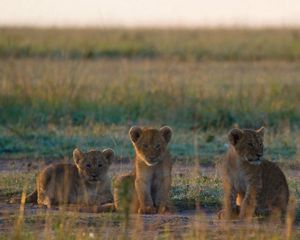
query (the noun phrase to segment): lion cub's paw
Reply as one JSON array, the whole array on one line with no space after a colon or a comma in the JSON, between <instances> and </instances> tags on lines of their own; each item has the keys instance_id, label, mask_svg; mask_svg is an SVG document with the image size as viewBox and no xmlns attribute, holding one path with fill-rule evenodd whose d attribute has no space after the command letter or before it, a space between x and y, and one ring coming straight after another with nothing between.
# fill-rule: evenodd
<instances>
[{"instance_id":1,"label":"lion cub's paw","mask_svg":"<svg viewBox=\"0 0 300 240\"><path fill-rule=\"evenodd\" d=\"M161 206L157 209L157 213L160 214L171 214L176 212L176 208L172 206Z\"/></svg>"},{"instance_id":2,"label":"lion cub's paw","mask_svg":"<svg viewBox=\"0 0 300 240\"><path fill-rule=\"evenodd\" d=\"M217 216L219 220L223 220L225 217L225 211L226 210L222 209L217 213Z\"/></svg>"},{"instance_id":3,"label":"lion cub's paw","mask_svg":"<svg viewBox=\"0 0 300 240\"><path fill-rule=\"evenodd\" d=\"M102 211L107 212L115 212L116 210L114 203L107 203L105 204L104 204L100 207L102 207Z\"/></svg>"},{"instance_id":4,"label":"lion cub's paw","mask_svg":"<svg viewBox=\"0 0 300 240\"><path fill-rule=\"evenodd\" d=\"M20 203L21 202L21 198L19 197L13 196L15 197L10 198L7 202L8 203L13 204Z\"/></svg>"},{"instance_id":5,"label":"lion cub's paw","mask_svg":"<svg viewBox=\"0 0 300 240\"><path fill-rule=\"evenodd\" d=\"M235 206L237 207L233 208L231 213L230 216L227 216L228 217L231 219L238 219L240 211L240 210L239 206ZM223 220L226 219L226 210L225 209L221 209L217 214L217 216L219 220Z\"/></svg>"},{"instance_id":6,"label":"lion cub's paw","mask_svg":"<svg viewBox=\"0 0 300 240\"><path fill-rule=\"evenodd\" d=\"M138 213L141 214L155 214L156 212L156 208L152 206L147 206L143 208L141 208L143 207L139 208Z\"/></svg>"}]
</instances>

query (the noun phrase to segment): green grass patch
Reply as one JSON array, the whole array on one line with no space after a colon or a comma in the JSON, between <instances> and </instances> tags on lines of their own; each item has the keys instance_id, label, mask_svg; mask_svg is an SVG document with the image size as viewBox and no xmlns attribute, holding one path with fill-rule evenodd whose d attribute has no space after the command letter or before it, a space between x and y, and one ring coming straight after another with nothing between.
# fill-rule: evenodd
<instances>
[{"instance_id":1,"label":"green grass patch","mask_svg":"<svg viewBox=\"0 0 300 240\"><path fill-rule=\"evenodd\" d=\"M123 126L115 125L109 126L100 124L96 124L88 127L80 126L57 127L53 125L43 128L17 128L13 130L1 127L0 144L0 157L9 158L58 159L71 158L73 150L77 147L83 150L111 148L115 151L118 160L131 159L134 155L134 150L128 135L130 126ZM198 130L196 131L173 127L173 136L169 148L175 162L190 163L199 163L203 165L214 165L220 160L228 148L227 130ZM265 157L284 165L293 167L299 163L297 153L299 137L299 130L288 134L269 129L265 137Z\"/></svg>"},{"instance_id":2,"label":"green grass patch","mask_svg":"<svg viewBox=\"0 0 300 240\"><path fill-rule=\"evenodd\" d=\"M221 183L220 179L203 176L204 177L198 176L193 177L181 176L176 176L173 180L173 186L171 190L171 196L172 202L177 208L182 209L195 209L197 206L205 208L213 208L218 209L222 204L222 198Z\"/></svg>"},{"instance_id":3,"label":"green grass patch","mask_svg":"<svg viewBox=\"0 0 300 240\"><path fill-rule=\"evenodd\" d=\"M19 172L11 171L13 172L6 171L8 172L1 172L0 188L0 192L1 198L5 198L10 199L8 198L15 194L21 194L24 190L28 193L30 193L34 188L35 190L35 179L36 171L26 172Z\"/></svg>"}]
</instances>

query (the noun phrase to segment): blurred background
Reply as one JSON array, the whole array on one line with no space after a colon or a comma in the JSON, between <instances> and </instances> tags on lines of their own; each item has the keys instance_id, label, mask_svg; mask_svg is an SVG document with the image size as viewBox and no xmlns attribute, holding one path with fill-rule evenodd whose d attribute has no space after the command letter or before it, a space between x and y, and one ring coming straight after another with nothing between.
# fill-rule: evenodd
<instances>
[{"instance_id":1,"label":"blurred background","mask_svg":"<svg viewBox=\"0 0 300 240\"><path fill-rule=\"evenodd\" d=\"M271 157L275 159L296 157L298 140L292 134L297 134L300 123L300 2L291 0L245 1L230 0L226 1L165 0L141 1L110 1L30 0L26 1L2 0L0 14L0 156L12 158L35 157L60 157L69 156L75 146L89 147L114 147L121 158L126 157L132 152L127 133L131 125L157 126L170 125L175 129L174 143L171 147L177 157L186 159L200 157L202 161L213 161L226 150L226 133L234 126L257 128L263 125L269 129L269 146Z\"/></svg>"}]
</instances>

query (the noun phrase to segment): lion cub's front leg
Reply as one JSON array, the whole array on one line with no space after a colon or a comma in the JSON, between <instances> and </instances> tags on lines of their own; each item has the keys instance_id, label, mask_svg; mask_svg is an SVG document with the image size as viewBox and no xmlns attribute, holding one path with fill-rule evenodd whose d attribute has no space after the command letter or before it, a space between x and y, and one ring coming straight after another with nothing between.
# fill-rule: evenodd
<instances>
[{"instance_id":1,"label":"lion cub's front leg","mask_svg":"<svg viewBox=\"0 0 300 240\"><path fill-rule=\"evenodd\" d=\"M224 181L223 183L224 193L224 210L221 210L218 214L219 219L221 219L225 217L225 219L232 219L238 217L239 212L239 208L236 204L237 192L234 187L232 183L228 181Z\"/></svg>"},{"instance_id":2,"label":"lion cub's front leg","mask_svg":"<svg viewBox=\"0 0 300 240\"><path fill-rule=\"evenodd\" d=\"M164 213L168 211L168 204L169 194L171 186L171 175L164 176L164 177L160 179L157 179L161 181L159 183L157 182L156 186L156 190L154 198L154 203L158 213Z\"/></svg>"},{"instance_id":3,"label":"lion cub's front leg","mask_svg":"<svg viewBox=\"0 0 300 240\"><path fill-rule=\"evenodd\" d=\"M151 188L148 179L138 178L136 178L135 182L135 186L138 197L139 203L140 207L139 205L138 213L143 214L151 214L156 213L156 209L154 208L152 199L151 194Z\"/></svg>"},{"instance_id":4,"label":"lion cub's front leg","mask_svg":"<svg viewBox=\"0 0 300 240\"><path fill-rule=\"evenodd\" d=\"M241 204L240 212L239 217L241 219L251 219L254 214L255 210L256 200L256 193L257 191L255 187L249 187L251 186L247 187L247 188L245 196Z\"/></svg>"}]
</instances>

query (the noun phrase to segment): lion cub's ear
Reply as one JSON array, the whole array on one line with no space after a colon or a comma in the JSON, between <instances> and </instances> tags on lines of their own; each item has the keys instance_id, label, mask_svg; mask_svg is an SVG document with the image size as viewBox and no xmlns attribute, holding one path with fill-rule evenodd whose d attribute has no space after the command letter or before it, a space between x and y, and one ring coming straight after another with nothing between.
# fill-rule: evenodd
<instances>
[{"instance_id":1,"label":"lion cub's ear","mask_svg":"<svg viewBox=\"0 0 300 240\"><path fill-rule=\"evenodd\" d=\"M73 155L73 159L75 163L75 164L79 164L80 159L82 159L83 155L83 154L77 147L75 150L74 148Z\"/></svg>"},{"instance_id":2,"label":"lion cub's ear","mask_svg":"<svg viewBox=\"0 0 300 240\"><path fill-rule=\"evenodd\" d=\"M263 137L264 137L264 133L265 129L266 128L262 127L259 129L255 131L262 136Z\"/></svg>"},{"instance_id":3,"label":"lion cub's ear","mask_svg":"<svg viewBox=\"0 0 300 240\"><path fill-rule=\"evenodd\" d=\"M108 159L109 165L111 164L114 159L114 151L111 149L105 149L104 151L103 149L103 154L106 159Z\"/></svg>"},{"instance_id":4,"label":"lion cub's ear","mask_svg":"<svg viewBox=\"0 0 300 240\"><path fill-rule=\"evenodd\" d=\"M131 139L133 143L136 143L141 136L142 132L142 129L140 127L136 126L132 127L131 128L129 131L129 134Z\"/></svg>"},{"instance_id":5,"label":"lion cub's ear","mask_svg":"<svg viewBox=\"0 0 300 240\"><path fill-rule=\"evenodd\" d=\"M159 130L161 134L166 142L167 143L169 143L171 139L172 135L172 129L170 127L166 126L163 127L159 129L161 130Z\"/></svg>"},{"instance_id":6,"label":"lion cub's ear","mask_svg":"<svg viewBox=\"0 0 300 240\"><path fill-rule=\"evenodd\" d=\"M229 133L228 137L229 141L232 145L236 145L241 138L242 138L243 132L242 130L235 128L236 129L232 129Z\"/></svg>"}]
</instances>

